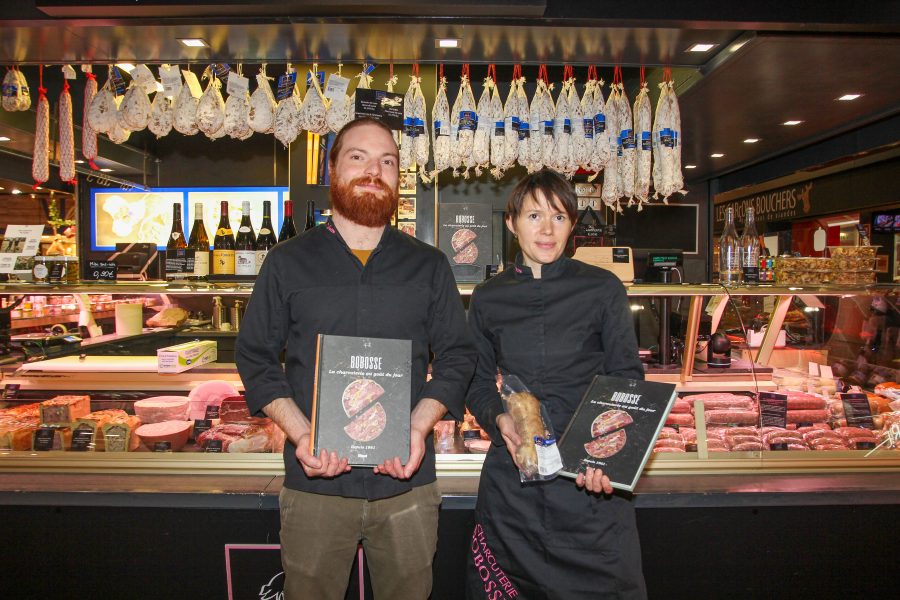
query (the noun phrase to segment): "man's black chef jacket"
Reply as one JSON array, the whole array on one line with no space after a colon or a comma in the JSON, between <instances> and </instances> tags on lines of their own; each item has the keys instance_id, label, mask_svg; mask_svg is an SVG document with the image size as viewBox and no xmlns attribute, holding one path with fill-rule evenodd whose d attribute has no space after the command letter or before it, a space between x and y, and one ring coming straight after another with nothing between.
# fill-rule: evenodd
<instances>
[{"instance_id":1,"label":"man's black chef jacket","mask_svg":"<svg viewBox=\"0 0 900 600\"><path fill-rule=\"evenodd\" d=\"M353 254L331 221L275 246L266 256L244 315L235 350L235 360L246 389L246 399L252 415L265 416L261 409L278 397L291 397L308 418L311 413L317 334L325 334L412 340L412 390L413 405L426 396L441 401L456 420L463 420L465 392L474 368L474 353L459 294L446 257L438 250L388 226L365 266ZM373 499L389 497L435 480L435 459L431 435L426 440L426 453L420 469L409 481L400 481L359 466L332 479L308 478L296 460L294 444L285 443L285 487L322 494ZM431 380L425 383L430 351L434 354ZM282 348L286 351L284 369L278 359Z\"/></svg>"},{"instance_id":2,"label":"man's black chef jacket","mask_svg":"<svg viewBox=\"0 0 900 600\"><path fill-rule=\"evenodd\" d=\"M479 285L474 292L470 305L469 320L478 353L478 362L467 400L470 411L496 444L504 444L496 426L496 418L503 410L496 384L496 369L518 376L541 401L547 409L556 435L561 436L595 374L640 379L645 377L639 358L631 311L623 285L611 272L563 257L541 268L541 279L533 278L531 269L517 260L515 266Z\"/></svg>"}]
</instances>

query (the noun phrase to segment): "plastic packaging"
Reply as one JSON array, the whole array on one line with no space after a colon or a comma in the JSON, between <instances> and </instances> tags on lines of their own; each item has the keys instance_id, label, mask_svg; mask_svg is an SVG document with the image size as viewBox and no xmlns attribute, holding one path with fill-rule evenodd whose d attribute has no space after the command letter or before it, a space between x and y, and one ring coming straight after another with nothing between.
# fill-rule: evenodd
<instances>
[{"instance_id":1,"label":"plastic packaging","mask_svg":"<svg viewBox=\"0 0 900 600\"><path fill-rule=\"evenodd\" d=\"M516 375L503 374L500 392L505 411L512 416L517 432L523 441L516 452L516 459L519 465L520 480L524 482L549 480L555 478L563 466L550 420L545 408Z\"/></svg>"}]
</instances>

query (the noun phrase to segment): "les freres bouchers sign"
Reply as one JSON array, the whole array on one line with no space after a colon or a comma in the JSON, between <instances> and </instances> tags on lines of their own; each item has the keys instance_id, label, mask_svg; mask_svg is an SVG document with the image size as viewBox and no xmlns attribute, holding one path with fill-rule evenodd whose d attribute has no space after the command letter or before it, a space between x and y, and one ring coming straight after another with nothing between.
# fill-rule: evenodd
<instances>
[{"instance_id":1,"label":"les freres bouchers sign","mask_svg":"<svg viewBox=\"0 0 900 600\"><path fill-rule=\"evenodd\" d=\"M759 193L752 196L716 205L715 210L715 223L717 227L724 225L726 208L734 208L736 222L741 222L745 220L746 211L749 206L753 208L757 222L764 222L784 220L791 220L811 215L812 208L811 195L814 188L814 181Z\"/></svg>"},{"instance_id":2,"label":"les freres bouchers sign","mask_svg":"<svg viewBox=\"0 0 900 600\"><path fill-rule=\"evenodd\" d=\"M735 209L735 220L739 225L744 222L747 208L753 206L757 223L803 219L846 211L889 205L900 201L900 192L890 183L900 180L900 159L895 158L804 181L794 181L782 186L775 187L777 180L767 184L768 190L759 185L756 190L750 190L744 195L728 192L715 196L714 229L720 232L724 225L726 209L730 207Z\"/></svg>"}]
</instances>

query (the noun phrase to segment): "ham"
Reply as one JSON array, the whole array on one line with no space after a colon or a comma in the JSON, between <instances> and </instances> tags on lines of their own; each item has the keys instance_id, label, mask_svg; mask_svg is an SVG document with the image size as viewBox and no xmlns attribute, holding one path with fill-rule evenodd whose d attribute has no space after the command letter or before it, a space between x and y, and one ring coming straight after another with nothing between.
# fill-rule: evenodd
<instances>
[{"instance_id":1,"label":"ham","mask_svg":"<svg viewBox=\"0 0 900 600\"><path fill-rule=\"evenodd\" d=\"M180 451L188 441L193 422L178 419L141 425L134 431L147 448L152 451L163 450Z\"/></svg>"},{"instance_id":2,"label":"ham","mask_svg":"<svg viewBox=\"0 0 900 600\"><path fill-rule=\"evenodd\" d=\"M221 452L238 453L261 453L273 451L276 439L275 426L270 422L266 424L252 424L222 423L200 434L197 438L197 442L204 450L209 449L212 442L221 442Z\"/></svg>"},{"instance_id":3,"label":"ham","mask_svg":"<svg viewBox=\"0 0 900 600\"><path fill-rule=\"evenodd\" d=\"M202 383L190 391L188 398L190 401L190 419L206 419L207 407L212 406L221 406L224 399L232 397L239 397L243 399L239 394L238 390L233 387L230 383L218 380L213 380ZM220 418L223 418L220 412Z\"/></svg>"},{"instance_id":4,"label":"ham","mask_svg":"<svg viewBox=\"0 0 900 600\"><path fill-rule=\"evenodd\" d=\"M190 401L189 397L175 396L158 396L136 401L134 404L134 411L144 424L150 424L159 423L167 421L186 421L189 415Z\"/></svg>"}]
</instances>

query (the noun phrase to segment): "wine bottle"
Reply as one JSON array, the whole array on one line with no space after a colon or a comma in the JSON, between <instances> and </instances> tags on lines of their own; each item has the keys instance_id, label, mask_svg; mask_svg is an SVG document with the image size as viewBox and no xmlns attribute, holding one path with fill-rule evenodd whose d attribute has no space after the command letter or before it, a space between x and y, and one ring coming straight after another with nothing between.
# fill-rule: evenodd
<instances>
[{"instance_id":1,"label":"wine bottle","mask_svg":"<svg viewBox=\"0 0 900 600\"><path fill-rule=\"evenodd\" d=\"M278 238L278 242L282 242L297 235L296 226L293 217L293 206L292 201L286 200L284 203L284 219Z\"/></svg>"},{"instance_id":2,"label":"wine bottle","mask_svg":"<svg viewBox=\"0 0 900 600\"><path fill-rule=\"evenodd\" d=\"M195 216L188 243L188 249L194 251L194 265L193 272L188 278L194 280L204 280L209 276L210 258L210 245L208 236L203 221L203 203L197 202L194 209Z\"/></svg>"},{"instance_id":3,"label":"wine bottle","mask_svg":"<svg viewBox=\"0 0 900 600\"><path fill-rule=\"evenodd\" d=\"M187 243L184 234L181 208L181 204L173 204L173 222L166 248L166 254L165 271L166 279L181 279L185 277L184 266L184 259L183 252L180 258L177 255L179 250L183 250L187 247Z\"/></svg>"},{"instance_id":4,"label":"wine bottle","mask_svg":"<svg viewBox=\"0 0 900 600\"><path fill-rule=\"evenodd\" d=\"M760 250L760 243L755 224L754 210L751 206L746 209L746 222L743 234L740 241L741 247L741 262L743 281L746 284L755 284L760 281L759 272Z\"/></svg>"},{"instance_id":5,"label":"wine bottle","mask_svg":"<svg viewBox=\"0 0 900 600\"><path fill-rule=\"evenodd\" d=\"M307 210L306 221L304 230L308 230L316 226L315 217L315 206L314 201L307 201Z\"/></svg>"},{"instance_id":6,"label":"wine bottle","mask_svg":"<svg viewBox=\"0 0 900 600\"><path fill-rule=\"evenodd\" d=\"M740 258L741 254L739 241L734 224L734 209L730 207L726 209L726 224L720 238L719 247L719 282L724 285L739 285L741 280L741 262Z\"/></svg>"},{"instance_id":7,"label":"wine bottle","mask_svg":"<svg viewBox=\"0 0 900 600\"><path fill-rule=\"evenodd\" d=\"M256 239L250 218L250 201L242 201L242 216L238 231L235 240L235 275L256 275Z\"/></svg>"},{"instance_id":8,"label":"wine bottle","mask_svg":"<svg viewBox=\"0 0 900 600\"><path fill-rule=\"evenodd\" d=\"M222 201L220 211L220 219L214 239L213 252L213 274L220 275L235 275L235 242L228 214L228 201Z\"/></svg>"},{"instance_id":9,"label":"wine bottle","mask_svg":"<svg viewBox=\"0 0 900 600\"><path fill-rule=\"evenodd\" d=\"M275 237L271 220L271 202L267 200L263 202L263 219L256 241L256 259L255 272L257 275L268 252L278 241Z\"/></svg>"}]
</instances>

